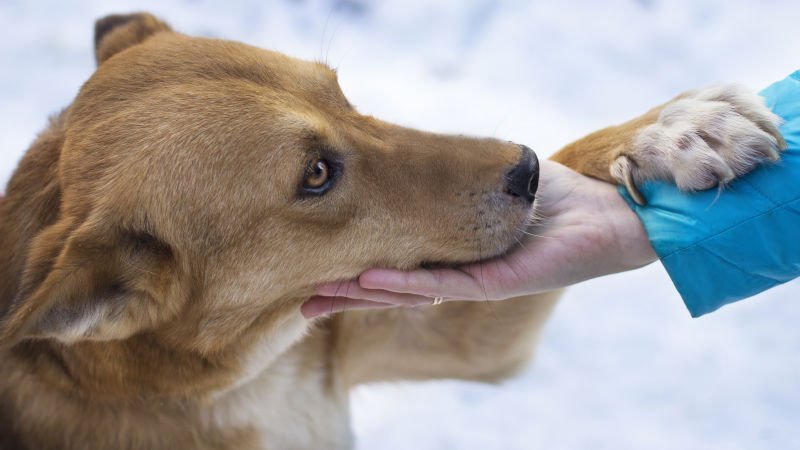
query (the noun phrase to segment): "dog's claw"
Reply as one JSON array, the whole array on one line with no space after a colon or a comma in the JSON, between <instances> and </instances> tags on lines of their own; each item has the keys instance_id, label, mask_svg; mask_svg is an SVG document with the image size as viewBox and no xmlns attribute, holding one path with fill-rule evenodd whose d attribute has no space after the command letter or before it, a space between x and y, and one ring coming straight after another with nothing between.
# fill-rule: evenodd
<instances>
[{"instance_id":1,"label":"dog's claw","mask_svg":"<svg viewBox=\"0 0 800 450\"><path fill-rule=\"evenodd\" d=\"M627 189L632 198L637 205L642 206L646 206L647 203L645 198L634 184L629 184L631 185L627 185Z\"/></svg>"},{"instance_id":2,"label":"dog's claw","mask_svg":"<svg viewBox=\"0 0 800 450\"><path fill-rule=\"evenodd\" d=\"M646 205L646 200L645 198L636 185L634 174L636 167L636 162L624 154L617 157L612 165L611 171L613 176L616 178L619 183L625 186L629 194L636 204L640 206Z\"/></svg>"}]
</instances>

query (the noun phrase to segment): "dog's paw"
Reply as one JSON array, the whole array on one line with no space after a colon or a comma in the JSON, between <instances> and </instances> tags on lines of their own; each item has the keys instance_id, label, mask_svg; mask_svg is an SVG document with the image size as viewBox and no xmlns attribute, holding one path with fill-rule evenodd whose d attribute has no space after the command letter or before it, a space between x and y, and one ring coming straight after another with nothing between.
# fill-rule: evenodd
<instances>
[{"instance_id":1,"label":"dog's paw","mask_svg":"<svg viewBox=\"0 0 800 450\"><path fill-rule=\"evenodd\" d=\"M631 149L621 155L612 163L611 173L620 183L624 184L635 201L642 205L646 201L635 185L646 180L673 180L679 188L686 191L702 190L725 184L733 179L750 171L763 161L779 159L779 151L786 148L786 143L778 130L780 119L765 106L763 99L745 88L735 85L723 85L692 92L666 105L660 114L657 122L641 130L635 137Z\"/></svg>"}]
</instances>

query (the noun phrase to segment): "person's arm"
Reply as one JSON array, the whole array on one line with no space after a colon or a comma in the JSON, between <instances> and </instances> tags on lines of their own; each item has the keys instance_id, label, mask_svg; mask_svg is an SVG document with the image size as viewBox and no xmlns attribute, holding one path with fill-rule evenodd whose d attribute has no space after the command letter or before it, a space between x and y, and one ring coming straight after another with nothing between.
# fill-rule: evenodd
<instances>
[{"instance_id":1,"label":"person's arm","mask_svg":"<svg viewBox=\"0 0 800 450\"><path fill-rule=\"evenodd\" d=\"M721 191L707 191L688 196L667 183L647 183L640 188L648 206L637 205L624 189L619 189L643 223L653 246L690 312L695 317L711 312L727 304L744 299L800 276L800 71L760 92L769 108L784 120L780 130L788 145L779 162L766 165L736 180Z\"/></svg>"}]
</instances>

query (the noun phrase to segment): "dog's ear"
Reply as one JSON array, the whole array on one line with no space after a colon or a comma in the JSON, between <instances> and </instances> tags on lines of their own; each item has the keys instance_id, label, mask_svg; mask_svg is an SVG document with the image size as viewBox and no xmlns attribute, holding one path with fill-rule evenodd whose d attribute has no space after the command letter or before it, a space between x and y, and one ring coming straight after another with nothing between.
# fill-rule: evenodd
<instances>
[{"instance_id":1,"label":"dog's ear","mask_svg":"<svg viewBox=\"0 0 800 450\"><path fill-rule=\"evenodd\" d=\"M171 247L146 231L109 230L97 225L74 227L67 221L62 220L36 236L29 253L21 286L14 302L0 325L0 346L8 346L27 338L53 338L68 343L84 340L102 340L123 339L154 325L176 313L179 305L165 301L174 296L176 283L174 257Z\"/></svg>"},{"instance_id":2,"label":"dog's ear","mask_svg":"<svg viewBox=\"0 0 800 450\"><path fill-rule=\"evenodd\" d=\"M135 13L123 15L110 15L96 21L94 37L96 61L98 65L117 53L130 47L143 42L156 33L173 31L167 24L148 13Z\"/></svg>"}]
</instances>

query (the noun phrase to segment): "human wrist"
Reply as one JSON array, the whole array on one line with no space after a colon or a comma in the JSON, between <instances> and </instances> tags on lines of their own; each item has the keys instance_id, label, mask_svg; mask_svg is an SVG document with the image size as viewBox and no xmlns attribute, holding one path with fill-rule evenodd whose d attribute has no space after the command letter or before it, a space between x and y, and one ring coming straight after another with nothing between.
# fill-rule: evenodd
<instances>
[{"instance_id":1,"label":"human wrist","mask_svg":"<svg viewBox=\"0 0 800 450\"><path fill-rule=\"evenodd\" d=\"M615 206L608 210L613 212L614 217L609 218L613 224L613 230L615 237L615 243L619 256L618 261L624 270L630 270L642 267L658 260L658 257L651 244L643 224L638 216L615 190L611 199Z\"/></svg>"}]
</instances>

